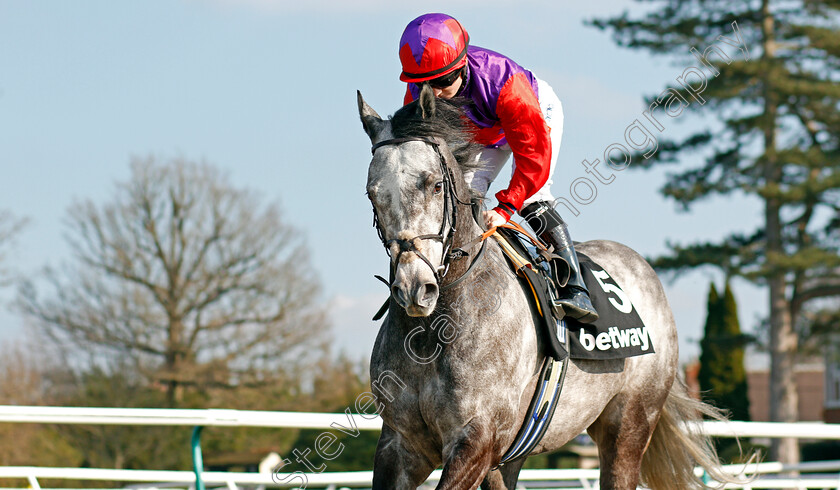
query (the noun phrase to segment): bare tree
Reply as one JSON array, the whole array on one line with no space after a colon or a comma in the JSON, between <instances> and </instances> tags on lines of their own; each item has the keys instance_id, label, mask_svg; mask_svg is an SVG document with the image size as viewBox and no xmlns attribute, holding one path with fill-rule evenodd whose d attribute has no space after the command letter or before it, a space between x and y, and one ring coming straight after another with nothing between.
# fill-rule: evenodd
<instances>
[{"instance_id":1,"label":"bare tree","mask_svg":"<svg viewBox=\"0 0 840 490\"><path fill-rule=\"evenodd\" d=\"M10 211L0 211L0 265L0 286L8 285L10 273L5 263L6 255L8 252L8 248L12 243L16 236L25 225L27 220L15 217Z\"/></svg>"},{"instance_id":2,"label":"bare tree","mask_svg":"<svg viewBox=\"0 0 840 490\"><path fill-rule=\"evenodd\" d=\"M316 305L318 284L304 250L300 234L282 221L277 205L263 205L251 190L234 188L227 177L212 166L178 159L163 163L151 158L132 160L130 181L118 184L113 199L101 206L88 201L73 204L68 213L68 240L74 251L73 261L58 270L47 269L45 276L51 292L40 297L33 282L23 284L19 297L20 308L52 337L85 350L92 349L130 361L150 380L166 387L168 403L175 405L184 387L230 387L273 382L275 374L316 355L324 347L327 328L323 312Z\"/></svg>"}]
</instances>

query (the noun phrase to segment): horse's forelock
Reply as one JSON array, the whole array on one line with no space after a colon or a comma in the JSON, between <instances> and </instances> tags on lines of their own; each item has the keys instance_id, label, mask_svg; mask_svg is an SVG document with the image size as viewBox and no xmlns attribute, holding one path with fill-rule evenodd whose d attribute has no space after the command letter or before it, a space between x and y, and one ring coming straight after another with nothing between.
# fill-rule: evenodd
<instances>
[{"instance_id":1,"label":"horse's forelock","mask_svg":"<svg viewBox=\"0 0 840 490\"><path fill-rule=\"evenodd\" d=\"M395 137L438 137L444 140L455 158L462 172L479 167L477 157L482 147L474 141L475 136L468 124L462 108L466 101L458 99L451 100L437 99L435 107L435 112L431 115L424 113L418 100L404 106L391 117L391 129Z\"/></svg>"}]
</instances>

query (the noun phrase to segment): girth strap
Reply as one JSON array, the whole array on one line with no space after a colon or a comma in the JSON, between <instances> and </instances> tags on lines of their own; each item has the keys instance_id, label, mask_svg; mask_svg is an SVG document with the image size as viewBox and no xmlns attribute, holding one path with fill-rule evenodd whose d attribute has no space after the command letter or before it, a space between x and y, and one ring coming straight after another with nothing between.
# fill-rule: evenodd
<instances>
[{"instance_id":1,"label":"girth strap","mask_svg":"<svg viewBox=\"0 0 840 490\"><path fill-rule=\"evenodd\" d=\"M509 462L528 455L541 440L550 424L557 406L557 401L561 392L567 370L569 357L559 361L551 357L546 358L536 390L524 422L514 442L499 462L498 468Z\"/></svg>"}]
</instances>

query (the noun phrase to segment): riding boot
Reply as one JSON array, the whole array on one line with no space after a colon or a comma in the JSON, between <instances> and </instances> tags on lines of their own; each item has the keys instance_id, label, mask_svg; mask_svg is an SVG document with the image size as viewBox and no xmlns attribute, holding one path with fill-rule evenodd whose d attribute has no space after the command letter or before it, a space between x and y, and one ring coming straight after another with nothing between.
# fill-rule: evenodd
<instances>
[{"instance_id":1,"label":"riding boot","mask_svg":"<svg viewBox=\"0 0 840 490\"><path fill-rule=\"evenodd\" d=\"M592 323L598 319L598 314L591 302L588 290L583 280L579 262L571 239L566 224L555 210L548 203L540 201L531 204L523 208L520 213L543 242L553 246L555 253L567 262L570 268L570 276L566 287L557 293L560 297L556 300L563 308L566 315L583 323Z\"/></svg>"}]
</instances>

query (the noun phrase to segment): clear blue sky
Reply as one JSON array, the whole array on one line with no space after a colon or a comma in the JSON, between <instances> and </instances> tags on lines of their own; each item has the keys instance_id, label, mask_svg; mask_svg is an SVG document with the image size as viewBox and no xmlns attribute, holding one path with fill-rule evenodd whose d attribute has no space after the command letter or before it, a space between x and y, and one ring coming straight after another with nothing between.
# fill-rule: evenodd
<instances>
[{"instance_id":1,"label":"clear blue sky","mask_svg":"<svg viewBox=\"0 0 840 490\"><path fill-rule=\"evenodd\" d=\"M617 48L607 34L585 26L582 20L639 8L633 2L618 0L595 2L542 2L462 1L410 3L377 0L341 1L327 0L37 1L0 1L0 207L31 220L9 258L19 274L31 275L47 264L58 265L70 255L63 238L63 216L74 199L108 200L117 180L126 179L131 155L203 159L228 171L233 181L281 203L287 219L306 234L315 270L324 286L324 299L331 305L336 346L358 357L369 354L378 325L369 320L388 292L372 275L387 273L387 261L371 225L370 207L363 193L370 146L358 120L354 93L358 88L381 115L391 114L401 103L404 86L398 79L397 41L406 23L423 12L442 11L457 17L469 32L473 43L507 54L551 84L563 102L566 124L553 191L567 197L570 181L585 175L580 160L600 158L606 146L623 141L624 129L645 110L641 98L669 87L690 61L657 58ZM625 243L647 255L662 253L668 240L683 244L701 238L718 238L734 230L752 229L760 219L759 203L741 198L708 201L683 214L657 194L665 173L623 171L610 185L600 185L594 202L582 207L580 217L566 215L574 240L608 238ZM679 325L683 361L696 356L705 314L705 299L713 272L699 272L665 285ZM763 291L736 281L742 327L749 331L766 308ZM664 137L675 137L715 119L711 109L701 108L702 117L686 114L666 122ZM27 326L17 315L0 312L0 339L20 338ZM6 288L0 296L7 304L15 292Z\"/></svg>"}]
</instances>

